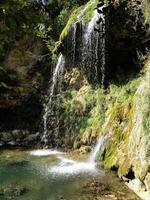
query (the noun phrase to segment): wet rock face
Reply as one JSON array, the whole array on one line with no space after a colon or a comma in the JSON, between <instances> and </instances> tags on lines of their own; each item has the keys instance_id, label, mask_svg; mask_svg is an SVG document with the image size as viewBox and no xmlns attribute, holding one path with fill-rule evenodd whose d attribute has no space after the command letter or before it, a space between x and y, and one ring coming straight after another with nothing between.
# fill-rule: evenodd
<instances>
[{"instance_id":1,"label":"wet rock face","mask_svg":"<svg viewBox=\"0 0 150 200\"><path fill-rule=\"evenodd\" d=\"M0 147L8 147L25 146L31 146L35 145L39 142L40 138L40 134L38 132L34 134L30 133L30 131L26 130L11 130L13 131L5 132L0 132Z\"/></svg>"},{"instance_id":2,"label":"wet rock face","mask_svg":"<svg viewBox=\"0 0 150 200\"><path fill-rule=\"evenodd\" d=\"M38 94L28 94L20 103L19 105L15 105L4 108L0 108L0 131L7 131L17 129L27 129L31 131L37 131L40 123L40 118L42 113L43 105L42 106L41 96Z\"/></svg>"},{"instance_id":3,"label":"wet rock face","mask_svg":"<svg viewBox=\"0 0 150 200\"><path fill-rule=\"evenodd\" d=\"M64 55L66 63L65 62L65 67L68 69L74 68L76 67L84 73L88 80L90 82L94 85L99 84L103 84L104 80L103 76L105 67L105 16L102 7L97 9L93 8L93 10L89 10L90 5L92 7L95 2L93 1L93 4L86 5L84 9L78 13L75 21L73 21L68 30L65 36L62 40L61 50L63 55ZM84 18L88 12L92 15L89 21L86 21ZM98 13L102 15L100 17Z\"/></svg>"},{"instance_id":4,"label":"wet rock face","mask_svg":"<svg viewBox=\"0 0 150 200\"><path fill-rule=\"evenodd\" d=\"M3 82L9 87L3 91L0 87L0 132L4 131L8 132L15 129L27 129L31 132L36 132L39 128L43 108L42 101L42 96L46 91L47 84L49 79L51 60L47 48L43 45L42 41L35 39L31 34L30 38L28 35L23 37L18 41L16 41L12 47L8 52L3 63L1 64L6 71L5 74L0 75L0 82Z\"/></svg>"},{"instance_id":5,"label":"wet rock face","mask_svg":"<svg viewBox=\"0 0 150 200\"><path fill-rule=\"evenodd\" d=\"M135 179L140 180L140 182L145 184L144 186L146 191L149 191L149 162L150 156L149 152L150 146L149 124L150 120L149 109L149 98L150 94L149 85L149 79L150 65L149 58L145 66L146 70L144 76L140 80L135 89L134 93L127 98L131 98L131 101L128 106L129 107L121 106L121 109L117 109L115 112L111 113L107 117L106 124L104 132L109 131L112 136L107 149L106 148L106 153L104 159L104 163L106 168L111 168L115 169L120 177L125 176L125 181L133 180ZM116 112L116 116L114 115Z\"/></svg>"},{"instance_id":6,"label":"wet rock face","mask_svg":"<svg viewBox=\"0 0 150 200\"><path fill-rule=\"evenodd\" d=\"M137 51L145 51L148 43L143 43L143 40L148 32L148 27L145 23L145 21L141 2L134 0L130 1L122 0L117 1L108 1L107 5L102 1L99 2L97 6L97 19L94 21L93 19L94 26L93 31L89 34L85 32L88 31L88 25L81 20L72 23L65 37L63 38L60 50L65 57L66 63L66 68L70 68L77 67L84 72L90 82L93 84L102 82L102 73L104 73L102 69L102 65L103 55L105 55L105 79L107 79L103 82L107 85L112 79L118 81L120 81L122 74L126 75L122 79L126 79L129 74L133 73L138 73L140 69L140 63L137 55ZM86 36L89 35L88 44L84 41Z\"/></svg>"}]
</instances>

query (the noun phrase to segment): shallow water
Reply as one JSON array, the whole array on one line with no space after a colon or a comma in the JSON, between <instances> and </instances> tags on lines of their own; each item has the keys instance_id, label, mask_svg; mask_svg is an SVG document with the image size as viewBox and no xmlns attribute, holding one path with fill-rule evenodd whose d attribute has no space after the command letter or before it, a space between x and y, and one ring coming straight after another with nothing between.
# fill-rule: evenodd
<instances>
[{"instance_id":1,"label":"shallow water","mask_svg":"<svg viewBox=\"0 0 150 200\"><path fill-rule=\"evenodd\" d=\"M11 186L13 187L22 186L26 187L29 191L22 195L14 198L10 198L0 195L0 200L10 199L21 200L64 200L62 199L71 200L91 200L96 199L92 191L83 191L83 189L91 180L102 181L106 179L108 180L105 173L101 170L96 167L95 170L92 169L82 170L81 169L86 168L86 162L84 161L76 161L68 159L66 155L62 157L62 154L57 153L56 155L52 153L53 154L46 155L43 153L46 156L38 156L32 155L26 151L15 150L13 151L10 150L0 151L0 188L6 188ZM79 162L81 166L76 170L72 174L71 171L67 173L70 167L74 168L78 167L75 165ZM61 171L64 173L58 173Z\"/></svg>"},{"instance_id":2,"label":"shallow water","mask_svg":"<svg viewBox=\"0 0 150 200\"><path fill-rule=\"evenodd\" d=\"M6 187L10 185L16 186L20 185L29 188L29 192L21 196L14 198L21 200L55 200L63 198L68 199L78 199L79 196L81 200L87 199L90 195L86 199L86 195L83 197L81 197L81 189L90 179L96 175L96 173L91 173L89 178L89 173L83 173L83 171L80 173L71 174L69 170L69 176L68 173L64 173L63 169L65 170L70 169L66 165L63 167L58 165L60 162L56 155L59 153L54 153L47 152L49 155L46 156L46 152L41 153L45 157L40 157L35 151L31 156L28 152L20 151L4 151L1 153L0 164L0 187ZM64 157L64 162L71 161ZM59 166L58 175L56 166ZM59 173L62 169L63 173Z\"/></svg>"}]
</instances>

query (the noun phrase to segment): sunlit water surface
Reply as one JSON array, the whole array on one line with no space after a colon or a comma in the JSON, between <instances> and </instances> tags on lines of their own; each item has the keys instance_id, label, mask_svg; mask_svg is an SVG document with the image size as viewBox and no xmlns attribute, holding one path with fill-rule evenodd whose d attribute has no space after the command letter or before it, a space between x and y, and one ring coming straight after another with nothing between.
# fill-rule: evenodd
<instances>
[{"instance_id":1,"label":"sunlit water surface","mask_svg":"<svg viewBox=\"0 0 150 200\"><path fill-rule=\"evenodd\" d=\"M86 158L79 158L78 154L74 155L66 154L58 151L44 150L29 151L17 150L5 150L0 152L0 200L86 200L103 199L110 200L110 196L113 197L111 200L117 199L124 200L139 200L139 198L131 191L118 179L116 175L111 173L105 172L101 169L97 165L91 158L89 160L90 155ZM24 194L13 197L10 195L1 195L1 188L16 188L18 187L24 187L28 189ZM101 191L97 194L95 187L92 186L94 190L90 188L92 184L98 184L98 190ZM106 192L103 188L105 184ZM103 190L99 190L100 187ZM102 197L97 197L100 195Z\"/></svg>"},{"instance_id":2,"label":"sunlit water surface","mask_svg":"<svg viewBox=\"0 0 150 200\"><path fill-rule=\"evenodd\" d=\"M99 176L103 176L102 170L96 170L95 166L84 161L80 162L68 159L66 155L61 156L63 154L58 152L42 151L35 151L29 152L16 150L14 151L7 151L9 150L1 152L0 163L0 187L6 187L10 185L16 186L19 185L27 187L30 190L25 194L14 199L25 200L58 200L63 198L69 200L73 199L75 200L79 199L81 200L92 199L92 196L89 194L82 194L82 190L83 186L93 178L99 174Z\"/></svg>"}]
</instances>

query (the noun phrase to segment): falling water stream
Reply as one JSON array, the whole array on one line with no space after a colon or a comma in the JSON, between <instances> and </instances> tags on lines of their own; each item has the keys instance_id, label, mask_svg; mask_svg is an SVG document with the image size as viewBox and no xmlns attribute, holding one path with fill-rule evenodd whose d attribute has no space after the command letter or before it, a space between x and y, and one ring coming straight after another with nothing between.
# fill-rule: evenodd
<instances>
[{"instance_id":1,"label":"falling water stream","mask_svg":"<svg viewBox=\"0 0 150 200\"><path fill-rule=\"evenodd\" d=\"M95 9L93 16L87 25L81 25L84 27L82 39L82 51L81 49L82 57L82 66L86 68L91 68L95 70L95 76L98 80L99 63L99 59L101 59L101 69L102 77L101 82L103 85L105 76L104 74L105 72L105 37L102 37L105 31L105 18L103 14L99 14ZM106 147L107 136L103 136L99 138L99 139L96 145L93 150L89 156L89 158L83 161L79 161L70 159L66 157L66 155L61 152L47 149L31 151L29 155L36 156L46 156L55 155L59 162L55 165L51 166L47 166L48 173L59 176L60 175L67 175L67 176L75 174L86 173L96 173L97 169L96 163L95 161L97 154L100 149L103 151ZM47 126L49 114L51 112L52 102L52 98L56 88L58 93L60 92L61 84L62 81L64 68L66 63L63 55L61 54L58 59L58 62L54 70L52 77L52 81L49 93L49 97L48 102L45 107L45 111L43 116L44 126L44 133L42 139L46 144L47 141ZM73 66L76 60L77 36L77 26L80 24L84 24L82 18L87 9L95 2L95 0L91 0L87 7L86 7L79 13L77 17L77 21L73 23L71 27L72 31L71 44L72 42L72 55L71 55ZM96 23L99 19L101 18L102 23L98 25L99 32L95 31L95 27ZM99 48L102 49L100 57L99 56ZM102 5L101 9L104 7ZM100 36L101 33L101 38Z\"/></svg>"},{"instance_id":2,"label":"falling water stream","mask_svg":"<svg viewBox=\"0 0 150 200\"><path fill-rule=\"evenodd\" d=\"M77 17L77 21L80 21L82 17L89 7L91 7L95 2L95 0L90 0L88 5L79 13Z\"/></svg>"},{"instance_id":3,"label":"falling water stream","mask_svg":"<svg viewBox=\"0 0 150 200\"><path fill-rule=\"evenodd\" d=\"M41 149L43 150L34 150L30 152L29 151L30 155L37 156L43 156L54 155L58 158L59 162L57 165L52 166L48 167L48 169L49 173L57 175L61 175L63 174L70 175L82 173L96 173L97 169L96 164L96 157L99 150L104 151L106 147L108 136L101 136L98 140L98 141L92 152L90 154L88 158L84 161L78 161L70 159L66 157L65 153L53 150Z\"/></svg>"},{"instance_id":4,"label":"falling water stream","mask_svg":"<svg viewBox=\"0 0 150 200\"><path fill-rule=\"evenodd\" d=\"M98 79L98 50L99 38L99 34L100 33L96 32L95 31L93 36L93 32L96 22L98 19L99 14L98 13L96 9L94 12L94 15L89 23L87 27L84 35L83 40L84 51L81 53L83 53L82 57L83 56L83 65L85 65L84 63L86 62L90 65L92 58L93 60L93 55L95 55L95 61L96 61L94 65L96 78ZM92 40L96 40L94 41L95 45L95 49L93 49L92 44L93 44Z\"/></svg>"},{"instance_id":5,"label":"falling water stream","mask_svg":"<svg viewBox=\"0 0 150 200\"><path fill-rule=\"evenodd\" d=\"M103 13L100 14L95 10L91 19L88 24L84 24L84 22L82 18L86 12L88 8L94 4L96 0L91 0L83 10L78 14L76 22L72 23L71 27L72 31L71 41L72 45L69 47L72 48L71 52L71 61L70 61L74 66L77 59L76 56L76 49L80 47L77 46L78 35L77 32L77 28L79 24L82 24L83 28L82 42L81 54L80 56L82 60L81 63L81 67L87 70L89 74L94 74L94 78L97 83L99 78L98 79L100 72L101 74L101 83L102 87L104 85L105 75L105 17ZM67 56L65 56L65 57L61 54L58 59L58 61L53 73L52 77L52 81L49 93L48 103L46 105L44 110L43 121L44 130L43 133L42 140L46 144L48 140L47 141L48 123L48 117L52 110L51 108L53 103L52 98L56 89L58 94L60 91L62 81L63 77L63 71L65 67ZM95 27L96 23L98 27L99 31L95 31ZM97 24L97 22L100 18L101 19L101 23ZM55 135L59 135L59 128L57 132L58 133L54 133ZM98 9L102 10L105 5L104 5ZM56 116L57 119L60 116Z\"/></svg>"},{"instance_id":6,"label":"falling water stream","mask_svg":"<svg viewBox=\"0 0 150 200\"><path fill-rule=\"evenodd\" d=\"M42 142L43 140L45 144L47 141L46 137L47 135L47 122L49 113L51 109L52 103L52 97L54 93L55 88L57 85L57 90L60 92L61 85L63 73L65 62L65 60L62 54L61 53L58 59L58 62L55 69L54 70L52 78L52 82L49 92L49 97L48 102L45 107L44 112L43 118L44 128L44 132L42 138Z\"/></svg>"}]
</instances>

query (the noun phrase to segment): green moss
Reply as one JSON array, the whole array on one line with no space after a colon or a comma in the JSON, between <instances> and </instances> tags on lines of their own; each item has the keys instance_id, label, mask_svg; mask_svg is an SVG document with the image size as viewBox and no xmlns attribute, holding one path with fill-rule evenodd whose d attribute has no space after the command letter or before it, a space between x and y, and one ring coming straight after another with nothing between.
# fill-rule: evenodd
<instances>
[{"instance_id":1,"label":"green moss","mask_svg":"<svg viewBox=\"0 0 150 200\"><path fill-rule=\"evenodd\" d=\"M65 129L64 130L65 135L73 135L70 137L72 137L76 138L77 134L80 137L76 139L78 140L80 138L81 141L86 143L90 143L91 139L99 135L101 130L102 125L104 121L104 102L105 102L103 90L99 88L92 89L90 85L84 85L78 90L68 90L61 95L61 101L59 105L60 105L61 113L60 120L64 125ZM75 140L74 142L74 146L77 147L78 142ZM83 85L84 83L86 83L81 81Z\"/></svg>"},{"instance_id":2,"label":"green moss","mask_svg":"<svg viewBox=\"0 0 150 200\"><path fill-rule=\"evenodd\" d=\"M131 167L130 160L125 154L124 157L123 157L120 165L119 166L118 173L119 177L124 176L122 175L127 175L128 174Z\"/></svg>"},{"instance_id":3,"label":"green moss","mask_svg":"<svg viewBox=\"0 0 150 200\"><path fill-rule=\"evenodd\" d=\"M79 13L83 8L84 10L84 6L82 6L74 10L69 18L68 22L67 23L60 36L60 41L62 41L67 34L69 29L70 29L71 25L77 21L77 17Z\"/></svg>"},{"instance_id":4,"label":"green moss","mask_svg":"<svg viewBox=\"0 0 150 200\"><path fill-rule=\"evenodd\" d=\"M99 2L99 0L95 0L95 2L94 3L90 1L84 5L74 10L69 18L68 22L67 23L60 36L60 40L61 42L66 35L67 35L68 31L73 23L75 23L77 20L78 15L83 12L83 17L81 14L81 21L82 19L84 24L85 22L85 24L89 22L92 17L94 13L94 11L96 7Z\"/></svg>"},{"instance_id":5,"label":"green moss","mask_svg":"<svg viewBox=\"0 0 150 200\"><path fill-rule=\"evenodd\" d=\"M69 19L61 34L60 35L59 41L57 42L56 43L55 47L53 51L53 53L57 52L57 51L59 47L62 43L63 39L67 36L69 30L72 24L78 21L78 18L77 18L80 14L81 12L81 19L83 24L87 24L90 20L92 17L94 13L94 11L96 7L99 2L99 0L95 0L95 2L92 2L90 1L84 5L78 8L77 8L74 10L69 18ZM82 14L83 11L83 16Z\"/></svg>"},{"instance_id":6,"label":"green moss","mask_svg":"<svg viewBox=\"0 0 150 200\"><path fill-rule=\"evenodd\" d=\"M133 104L134 96L138 87L139 83L139 79L134 79L130 81L125 85L121 87L120 87L113 85L110 86L110 88L109 92L107 96L107 102L108 108L106 114L106 118L104 126L103 132L107 132L111 134L112 136L107 149L106 152L104 159L104 166L105 168L109 168L114 167L119 168L118 173L120 175L125 174L128 172L130 165L129 163L123 164L128 160L124 161L125 157L128 153L128 139L131 132L132 126L132 116Z\"/></svg>"},{"instance_id":7,"label":"green moss","mask_svg":"<svg viewBox=\"0 0 150 200\"><path fill-rule=\"evenodd\" d=\"M99 0L95 0L95 1L91 6L91 4L89 1L86 5L87 9L85 13L82 18L83 22L83 23L87 24L91 19L94 13L95 7L96 9L98 2L99 4Z\"/></svg>"},{"instance_id":8,"label":"green moss","mask_svg":"<svg viewBox=\"0 0 150 200\"><path fill-rule=\"evenodd\" d=\"M109 168L116 166L114 167L118 168L118 161L117 146L117 142L112 139L109 143L109 145L108 145L106 153L104 159L104 168L109 169L111 169Z\"/></svg>"}]
</instances>

